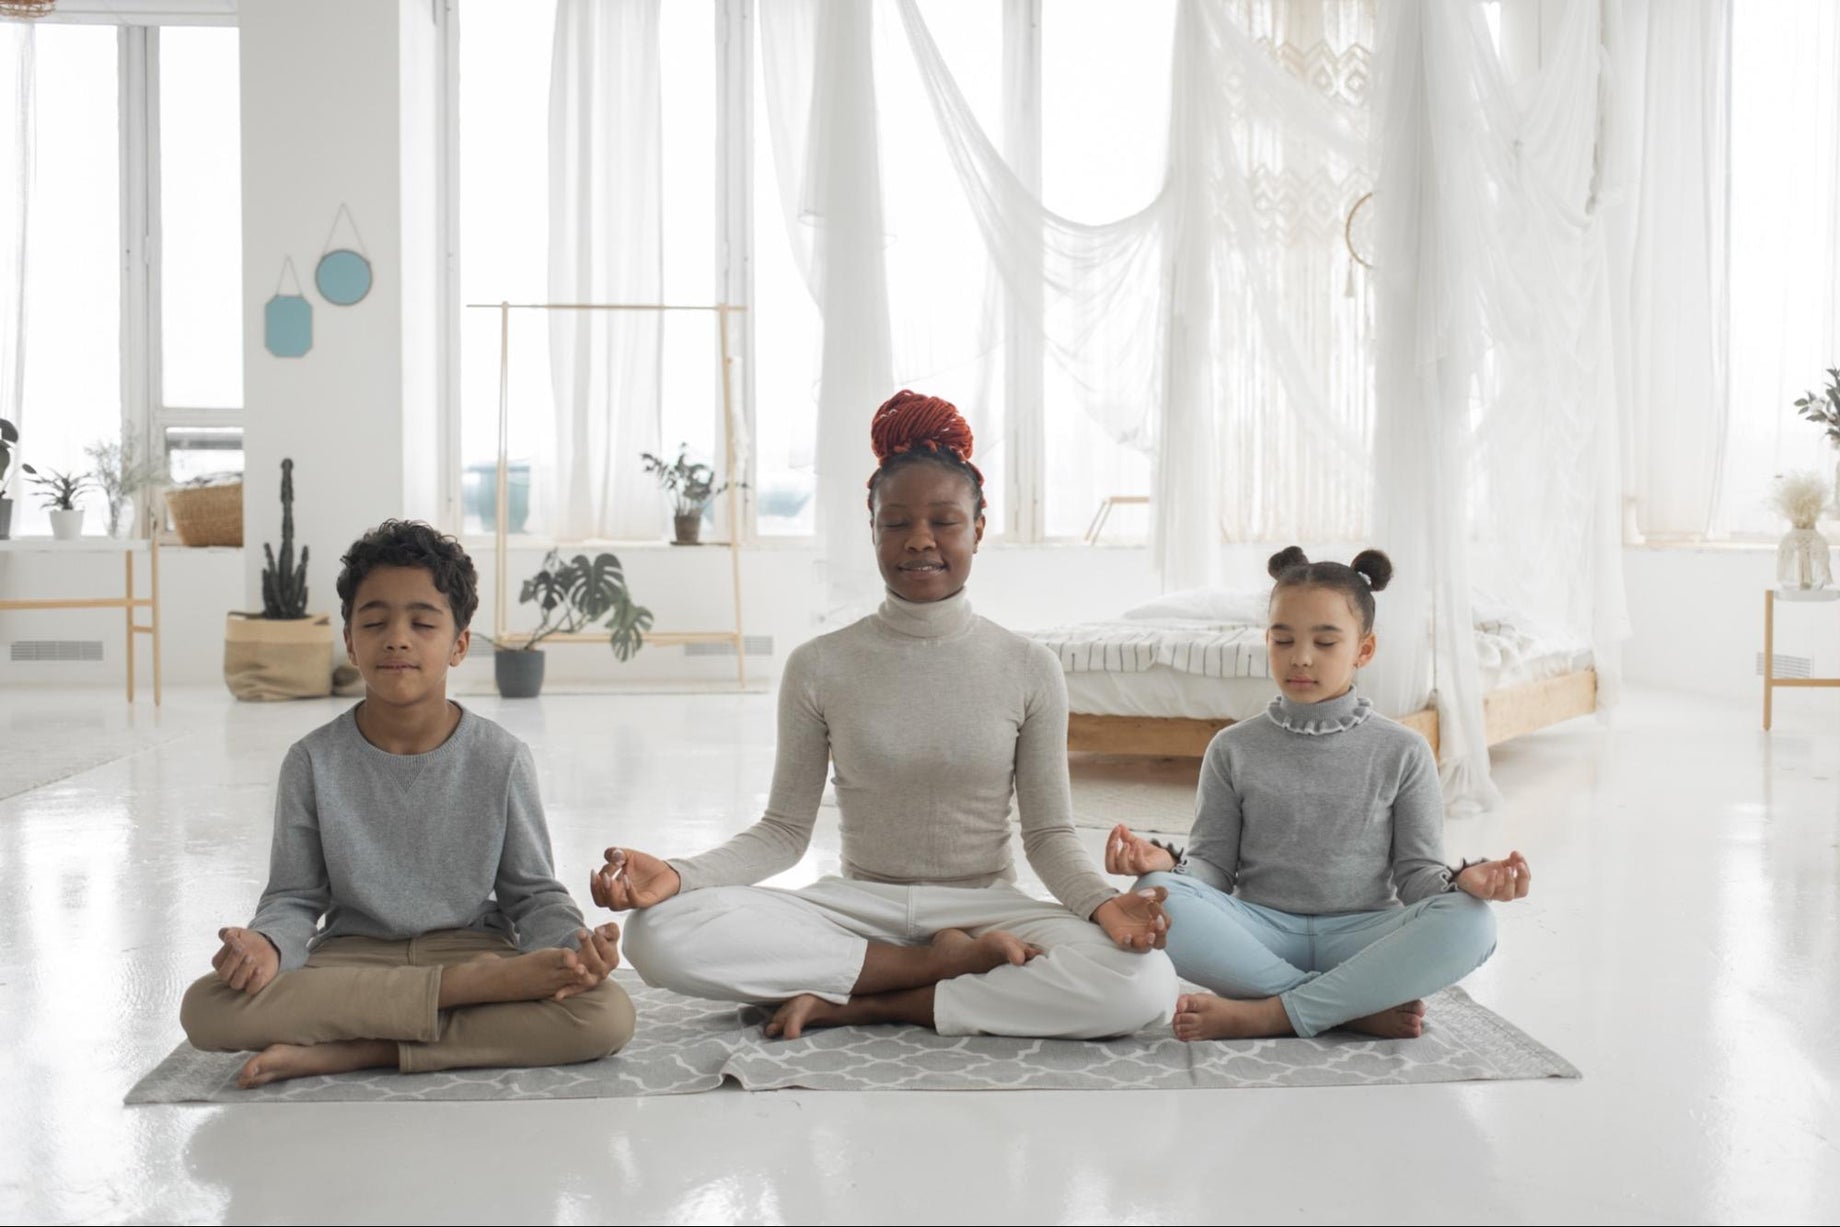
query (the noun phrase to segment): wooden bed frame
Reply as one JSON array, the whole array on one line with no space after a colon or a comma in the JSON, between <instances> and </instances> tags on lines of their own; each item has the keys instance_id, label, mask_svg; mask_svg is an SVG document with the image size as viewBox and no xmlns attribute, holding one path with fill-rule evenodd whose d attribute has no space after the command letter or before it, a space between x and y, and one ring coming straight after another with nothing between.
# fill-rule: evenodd
<instances>
[{"instance_id":1,"label":"wooden bed frame","mask_svg":"<svg viewBox=\"0 0 1840 1227\"><path fill-rule=\"evenodd\" d=\"M1108 716L1073 713L1069 720L1069 750L1075 752L1166 757L1200 758L1215 734L1235 721L1173 717ZM1594 669L1587 668L1531 683L1490 692L1483 696L1488 745L1492 745L1596 710L1597 679ZM1397 719L1426 738L1435 753L1440 750L1438 713L1433 706Z\"/></svg>"}]
</instances>

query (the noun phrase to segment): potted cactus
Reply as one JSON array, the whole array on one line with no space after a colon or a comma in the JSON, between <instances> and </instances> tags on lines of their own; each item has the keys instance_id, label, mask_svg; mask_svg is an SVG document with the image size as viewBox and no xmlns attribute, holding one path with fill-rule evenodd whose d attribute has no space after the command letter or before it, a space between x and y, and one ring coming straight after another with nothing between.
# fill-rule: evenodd
<instances>
[{"instance_id":1,"label":"potted cactus","mask_svg":"<svg viewBox=\"0 0 1840 1227\"><path fill-rule=\"evenodd\" d=\"M241 700L270 700L329 696L333 689L333 637L329 615L308 613L307 573L309 550L303 546L295 562L294 544L292 459L281 461L282 542L279 557L268 543L264 544L265 565L261 579L263 610L257 613L230 613L226 627L225 678L231 692Z\"/></svg>"}]
</instances>

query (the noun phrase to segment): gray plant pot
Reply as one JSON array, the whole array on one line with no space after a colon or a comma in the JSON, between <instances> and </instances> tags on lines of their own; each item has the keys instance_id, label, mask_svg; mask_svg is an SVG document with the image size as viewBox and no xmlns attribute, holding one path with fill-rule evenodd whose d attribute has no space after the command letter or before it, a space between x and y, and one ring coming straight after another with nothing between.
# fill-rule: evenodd
<instances>
[{"instance_id":1,"label":"gray plant pot","mask_svg":"<svg viewBox=\"0 0 1840 1227\"><path fill-rule=\"evenodd\" d=\"M10 538L10 527L13 504L13 500L9 498L0 498L0 540L6 540Z\"/></svg>"},{"instance_id":2,"label":"gray plant pot","mask_svg":"<svg viewBox=\"0 0 1840 1227\"><path fill-rule=\"evenodd\" d=\"M505 698L529 698L538 696L542 687L545 655L542 650L524 649L497 649L495 653L495 679L500 695Z\"/></svg>"},{"instance_id":3,"label":"gray plant pot","mask_svg":"<svg viewBox=\"0 0 1840 1227\"><path fill-rule=\"evenodd\" d=\"M694 514L674 516L675 539L673 545L699 545L703 515L699 512Z\"/></svg>"}]
</instances>

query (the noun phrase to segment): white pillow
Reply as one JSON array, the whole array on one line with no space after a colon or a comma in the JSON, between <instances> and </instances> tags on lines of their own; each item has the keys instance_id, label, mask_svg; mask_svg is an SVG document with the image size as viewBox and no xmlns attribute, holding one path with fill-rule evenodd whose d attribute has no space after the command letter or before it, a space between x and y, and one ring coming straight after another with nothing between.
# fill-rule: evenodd
<instances>
[{"instance_id":1,"label":"white pillow","mask_svg":"<svg viewBox=\"0 0 1840 1227\"><path fill-rule=\"evenodd\" d=\"M1239 590L1200 588L1170 593L1125 611L1122 618L1131 620L1188 619L1242 625L1263 625L1268 616L1270 588Z\"/></svg>"}]
</instances>

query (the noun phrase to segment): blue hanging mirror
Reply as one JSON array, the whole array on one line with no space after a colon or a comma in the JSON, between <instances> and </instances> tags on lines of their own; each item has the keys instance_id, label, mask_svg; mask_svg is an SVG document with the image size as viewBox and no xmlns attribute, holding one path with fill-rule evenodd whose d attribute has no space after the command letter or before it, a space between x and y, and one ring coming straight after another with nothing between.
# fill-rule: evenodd
<instances>
[{"instance_id":1,"label":"blue hanging mirror","mask_svg":"<svg viewBox=\"0 0 1840 1227\"><path fill-rule=\"evenodd\" d=\"M362 240L347 206L341 203L315 271L316 288L326 301L337 306L348 306L356 304L367 296L373 286L373 271ZM342 238L341 224L349 231L349 244L334 245Z\"/></svg>"},{"instance_id":2,"label":"blue hanging mirror","mask_svg":"<svg viewBox=\"0 0 1840 1227\"><path fill-rule=\"evenodd\" d=\"M290 258L286 259L274 294L264 307L264 345L273 356L298 359L308 353L312 346L312 306L303 294Z\"/></svg>"}]
</instances>

